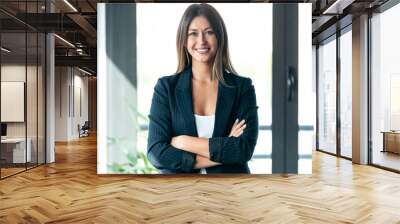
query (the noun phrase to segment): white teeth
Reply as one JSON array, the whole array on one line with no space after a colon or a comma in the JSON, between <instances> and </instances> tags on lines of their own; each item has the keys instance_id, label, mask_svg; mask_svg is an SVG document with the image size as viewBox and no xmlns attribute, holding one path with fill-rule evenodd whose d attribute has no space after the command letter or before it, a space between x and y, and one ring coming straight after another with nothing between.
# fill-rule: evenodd
<instances>
[{"instance_id":1,"label":"white teeth","mask_svg":"<svg viewBox=\"0 0 400 224\"><path fill-rule=\"evenodd\" d=\"M196 50L200 53L205 53L209 51L209 49L207 48L203 49L198 49Z\"/></svg>"}]
</instances>

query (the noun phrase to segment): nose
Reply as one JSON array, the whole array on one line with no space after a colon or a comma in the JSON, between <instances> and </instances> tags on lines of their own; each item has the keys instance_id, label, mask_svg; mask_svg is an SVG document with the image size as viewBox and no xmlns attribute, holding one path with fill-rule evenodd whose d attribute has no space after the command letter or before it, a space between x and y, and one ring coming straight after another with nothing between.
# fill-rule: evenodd
<instances>
[{"instance_id":1,"label":"nose","mask_svg":"<svg viewBox=\"0 0 400 224\"><path fill-rule=\"evenodd\" d=\"M206 41L206 36L204 32L200 32L199 39L200 43L205 43Z\"/></svg>"}]
</instances>

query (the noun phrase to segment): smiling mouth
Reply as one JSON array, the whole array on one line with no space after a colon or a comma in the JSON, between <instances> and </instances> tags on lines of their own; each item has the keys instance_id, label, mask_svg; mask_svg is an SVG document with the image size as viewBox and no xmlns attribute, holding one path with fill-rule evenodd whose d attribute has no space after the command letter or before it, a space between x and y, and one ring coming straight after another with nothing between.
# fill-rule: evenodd
<instances>
[{"instance_id":1,"label":"smiling mouth","mask_svg":"<svg viewBox=\"0 0 400 224\"><path fill-rule=\"evenodd\" d=\"M196 48L196 52L201 53L199 54L204 54L209 52L210 50L210 48L198 48L197 50Z\"/></svg>"}]
</instances>

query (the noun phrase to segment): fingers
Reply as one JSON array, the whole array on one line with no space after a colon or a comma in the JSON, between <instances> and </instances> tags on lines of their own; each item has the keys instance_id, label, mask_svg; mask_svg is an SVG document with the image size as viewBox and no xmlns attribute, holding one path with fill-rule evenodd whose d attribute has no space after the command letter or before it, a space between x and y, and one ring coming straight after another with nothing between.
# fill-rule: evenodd
<instances>
[{"instance_id":1,"label":"fingers","mask_svg":"<svg viewBox=\"0 0 400 224\"><path fill-rule=\"evenodd\" d=\"M245 120L240 121L237 125L239 129L240 128L244 125L245 125Z\"/></svg>"},{"instance_id":2,"label":"fingers","mask_svg":"<svg viewBox=\"0 0 400 224\"><path fill-rule=\"evenodd\" d=\"M242 133L243 135L243 132L246 127L245 120L243 120L239 122L239 121L240 120L236 119L229 136L232 137L230 136L239 137Z\"/></svg>"},{"instance_id":3,"label":"fingers","mask_svg":"<svg viewBox=\"0 0 400 224\"><path fill-rule=\"evenodd\" d=\"M239 120L240 119L236 119L233 126L234 127L238 124Z\"/></svg>"},{"instance_id":4,"label":"fingers","mask_svg":"<svg viewBox=\"0 0 400 224\"><path fill-rule=\"evenodd\" d=\"M243 134L244 129L246 128L246 124L243 124L243 125L237 128L233 134L234 137L238 137Z\"/></svg>"}]
</instances>

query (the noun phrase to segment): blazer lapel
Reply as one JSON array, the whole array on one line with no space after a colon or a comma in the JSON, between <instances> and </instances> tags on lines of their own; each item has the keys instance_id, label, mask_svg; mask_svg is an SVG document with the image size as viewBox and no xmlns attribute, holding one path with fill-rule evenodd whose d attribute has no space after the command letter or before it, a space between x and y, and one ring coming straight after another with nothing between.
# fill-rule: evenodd
<instances>
[{"instance_id":1,"label":"blazer lapel","mask_svg":"<svg viewBox=\"0 0 400 224\"><path fill-rule=\"evenodd\" d=\"M175 92L176 102L184 120L185 125L185 129L188 133L188 135L196 137L198 136L193 109L192 86L191 78L192 76L191 68L189 67L183 71L178 80ZM225 74L225 80L229 87L224 85L219 81L218 86L217 103L216 107L214 128L213 133L213 137L223 137L226 130L230 131L231 127L227 127L229 124L233 106L236 98L236 94L237 88L233 84L229 83L228 77Z\"/></svg>"},{"instance_id":2,"label":"blazer lapel","mask_svg":"<svg viewBox=\"0 0 400 224\"><path fill-rule=\"evenodd\" d=\"M229 123L232 111L232 107L236 98L236 87L232 84L228 83L227 76L225 76L225 82L231 86L226 86L219 82L218 87L217 106L216 104L215 121L213 135L213 137L224 137L225 131L226 131L228 127L229 132L231 128L226 126L230 124Z\"/></svg>"},{"instance_id":3,"label":"blazer lapel","mask_svg":"<svg viewBox=\"0 0 400 224\"><path fill-rule=\"evenodd\" d=\"M181 74L177 83L176 90L175 89L176 102L180 111L185 124L185 129L188 133L188 135L196 137L198 136L195 121L193 110L192 89L191 77L192 75L191 70L190 68L186 68Z\"/></svg>"}]
</instances>

